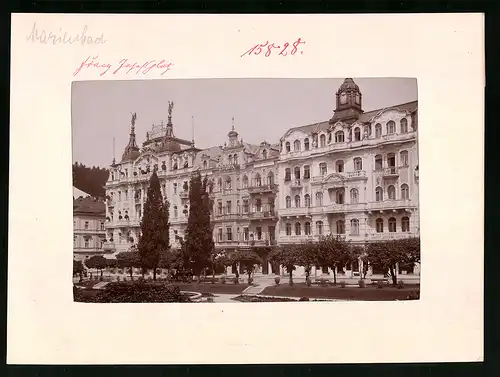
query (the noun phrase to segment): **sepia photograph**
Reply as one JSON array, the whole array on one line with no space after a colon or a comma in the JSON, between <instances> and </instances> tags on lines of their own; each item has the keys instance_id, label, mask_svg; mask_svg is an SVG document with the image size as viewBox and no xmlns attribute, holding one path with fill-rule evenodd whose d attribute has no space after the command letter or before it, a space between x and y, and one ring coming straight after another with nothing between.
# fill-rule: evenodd
<instances>
[{"instance_id":1,"label":"sepia photograph","mask_svg":"<svg viewBox=\"0 0 500 377\"><path fill-rule=\"evenodd\" d=\"M71 92L71 113L73 168L73 299L80 303L241 303L313 301L399 301L420 299L419 155L418 146L418 91L416 78L365 78L265 79L248 78L242 79L190 79L73 81Z\"/></svg>"}]
</instances>

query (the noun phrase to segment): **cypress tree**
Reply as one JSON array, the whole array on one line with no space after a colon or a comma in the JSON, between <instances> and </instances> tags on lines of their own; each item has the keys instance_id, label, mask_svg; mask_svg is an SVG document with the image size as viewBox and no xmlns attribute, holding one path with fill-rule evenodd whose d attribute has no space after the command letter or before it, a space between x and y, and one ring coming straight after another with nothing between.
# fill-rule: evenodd
<instances>
[{"instance_id":1,"label":"cypress tree","mask_svg":"<svg viewBox=\"0 0 500 377\"><path fill-rule=\"evenodd\" d=\"M207 190L208 181L206 177L202 180L200 172L195 172L190 179L189 196L189 204L190 208L186 233L185 250L189 259L194 274L198 277L201 275L201 271L210 264L210 259L214 246L212 228L210 221L210 201Z\"/></svg>"},{"instance_id":2,"label":"cypress tree","mask_svg":"<svg viewBox=\"0 0 500 377\"><path fill-rule=\"evenodd\" d=\"M168 202L163 201L159 180L155 170L150 179L146 202L144 206L144 214L141 223L141 236L138 243L138 248L140 264L143 270L148 269L153 269L153 279L156 280L156 270L159 265L162 253L166 251L169 247L169 225Z\"/></svg>"}]
</instances>

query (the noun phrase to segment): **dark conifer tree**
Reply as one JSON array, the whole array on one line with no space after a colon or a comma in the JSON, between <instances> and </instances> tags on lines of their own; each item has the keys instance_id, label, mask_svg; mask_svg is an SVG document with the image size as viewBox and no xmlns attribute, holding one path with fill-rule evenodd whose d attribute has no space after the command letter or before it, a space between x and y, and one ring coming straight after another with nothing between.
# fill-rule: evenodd
<instances>
[{"instance_id":1,"label":"dark conifer tree","mask_svg":"<svg viewBox=\"0 0 500 377\"><path fill-rule=\"evenodd\" d=\"M153 171L148 189L146 202L144 206L144 214L141 223L141 235L138 242L138 248L140 264L143 269L153 269L153 279L156 280L156 270L159 265L162 253L167 251L169 247L169 225L168 202L163 201L160 184L157 174Z\"/></svg>"},{"instance_id":2,"label":"dark conifer tree","mask_svg":"<svg viewBox=\"0 0 500 377\"><path fill-rule=\"evenodd\" d=\"M199 278L203 269L210 265L211 256L214 246L212 228L210 220L210 201L207 190L208 181L206 177L202 180L200 172L195 172L190 179L189 194L189 214L187 227L186 231L185 250L188 256L194 274Z\"/></svg>"}]
</instances>

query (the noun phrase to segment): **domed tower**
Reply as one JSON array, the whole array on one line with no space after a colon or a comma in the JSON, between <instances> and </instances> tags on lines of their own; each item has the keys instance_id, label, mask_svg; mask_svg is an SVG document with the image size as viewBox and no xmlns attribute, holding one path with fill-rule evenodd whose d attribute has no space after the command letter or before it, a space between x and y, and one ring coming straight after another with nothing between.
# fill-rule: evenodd
<instances>
[{"instance_id":1,"label":"domed tower","mask_svg":"<svg viewBox=\"0 0 500 377\"><path fill-rule=\"evenodd\" d=\"M239 134L235 131L234 122L234 116L232 119L232 128L230 132L228 134L228 146L231 147L235 147L240 145L240 143L238 140L238 136Z\"/></svg>"},{"instance_id":2,"label":"domed tower","mask_svg":"<svg viewBox=\"0 0 500 377\"><path fill-rule=\"evenodd\" d=\"M345 123L350 124L357 120L363 112L362 107L362 96L358 86L353 80L352 78L346 78L336 93L336 106L333 117L331 118L330 123L334 123L338 121L341 121Z\"/></svg>"},{"instance_id":3,"label":"domed tower","mask_svg":"<svg viewBox=\"0 0 500 377\"><path fill-rule=\"evenodd\" d=\"M160 151L163 152L179 152L182 148L174 134L173 130L172 117L172 112L174 103L169 101L168 106L168 119L163 140L161 144Z\"/></svg>"},{"instance_id":4,"label":"domed tower","mask_svg":"<svg viewBox=\"0 0 500 377\"><path fill-rule=\"evenodd\" d=\"M131 125L131 129L130 136L128 144L125 149L122 156L122 162L128 161L132 161L139 157L140 156L140 152L139 148L136 143L135 126L136 116L137 118L136 113L132 113Z\"/></svg>"}]
</instances>

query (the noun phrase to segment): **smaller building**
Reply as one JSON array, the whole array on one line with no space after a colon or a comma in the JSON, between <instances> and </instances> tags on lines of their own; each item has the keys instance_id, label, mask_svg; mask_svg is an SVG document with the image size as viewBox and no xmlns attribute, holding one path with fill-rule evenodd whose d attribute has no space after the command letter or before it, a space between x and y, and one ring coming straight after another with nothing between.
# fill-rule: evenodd
<instances>
[{"instance_id":1,"label":"smaller building","mask_svg":"<svg viewBox=\"0 0 500 377\"><path fill-rule=\"evenodd\" d=\"M79 260L86 259L95 255L101 255L105 256L106 253L103 246L106 241L105 222L105 211L106 213L105 203L88 195L82 195L77 198L73 198L74 239L73 244L73 260Z\"/></svg>"}]
</instances>

